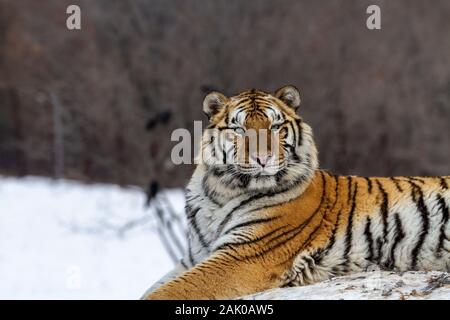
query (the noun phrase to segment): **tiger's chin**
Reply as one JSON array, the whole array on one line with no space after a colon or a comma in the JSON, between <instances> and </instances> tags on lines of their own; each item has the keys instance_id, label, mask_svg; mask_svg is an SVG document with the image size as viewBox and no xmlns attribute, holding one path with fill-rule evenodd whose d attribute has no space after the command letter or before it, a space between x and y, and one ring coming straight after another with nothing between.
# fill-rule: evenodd
<instances>
[{"instance_id":1,"label":"tiger's chin","mask_svg":"<svg viewBox=\"0 0 450 320\"><path fill-rule=\"evenodd\" d=\"M247 183L246 189L252 191L275 190L280 187L280 178L285 169L285 165L272 165L274 166L260 167L238 167L237 171L242 175L246 176L248 180L248 185Z\"/></svg>"},{"instance_id":2,"label":"tiger's chin","mask_svg":"<svg viewBox=\"0 0 450 320\"><path fill-rule=\"evenodd\" d=\"M253 176L250 181L250 182L247 187L248 190L260 191L265 190L273 190L277 188L278 186L276 175L266 175L262 176Z\"/></svg>"}]
</instances>

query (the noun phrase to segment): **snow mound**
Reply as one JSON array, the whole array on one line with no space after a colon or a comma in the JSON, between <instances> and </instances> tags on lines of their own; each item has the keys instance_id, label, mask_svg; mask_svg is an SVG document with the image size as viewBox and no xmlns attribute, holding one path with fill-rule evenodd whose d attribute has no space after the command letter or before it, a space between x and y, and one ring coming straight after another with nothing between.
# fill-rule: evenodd
<instances>
[{"instance_id":1,"label":"snow mound","mask_svg":"<svg viewBox=\"0 0 450 320\"><path fill-rule=\"evenodd\" d=\"M407 272L401 273L378 271L374 272L358 273L346 276L338 277L319 283L307 286L275 289L244 297L243 299L254 300L354 300L415 300L419 299L430 300L446 300L450 299L450 273L432 271L430 272Z\"/></svg>"}]
</instances>

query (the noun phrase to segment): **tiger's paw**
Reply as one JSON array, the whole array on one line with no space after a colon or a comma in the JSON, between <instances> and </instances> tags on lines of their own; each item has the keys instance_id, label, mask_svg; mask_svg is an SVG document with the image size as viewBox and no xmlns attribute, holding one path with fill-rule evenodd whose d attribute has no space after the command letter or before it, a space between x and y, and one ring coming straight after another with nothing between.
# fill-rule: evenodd
<instances>
[{"instance_id":1,"label":"tiger's paw","mask_svg":"<svg viewBox=\"0 0 450 320\"><path fill-rule=\"evenodd\" d=\"M316 263L316 262L310 253L302 253L295 258L291 269L286 274L285 278L289 286L300 286L314 283L328 279L330 277L330 273L327 269Z\"/></svg>"}]
</instances>

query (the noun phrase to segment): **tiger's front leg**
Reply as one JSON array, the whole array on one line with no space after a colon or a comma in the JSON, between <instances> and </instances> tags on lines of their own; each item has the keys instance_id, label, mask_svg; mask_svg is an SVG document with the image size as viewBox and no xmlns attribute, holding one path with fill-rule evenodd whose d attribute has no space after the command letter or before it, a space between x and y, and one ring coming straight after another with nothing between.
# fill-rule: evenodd
<instances>
[{"instance_id":1,"label":"tiger's front leg","mask_svg":"<svg viewBox=\"0 0 450 320\"><path fill-rule=\"evenodd\" d=\"M285 266L259 258L254 258L250 260L240 260L236 257L233 257L234 252L219 251L203 262L171 281L170 281L147 295L144 299L157 300L195 300L218 299L231 299L282 286L283 284L283 274L285 270Z\"/></svg>"}]
</instances>

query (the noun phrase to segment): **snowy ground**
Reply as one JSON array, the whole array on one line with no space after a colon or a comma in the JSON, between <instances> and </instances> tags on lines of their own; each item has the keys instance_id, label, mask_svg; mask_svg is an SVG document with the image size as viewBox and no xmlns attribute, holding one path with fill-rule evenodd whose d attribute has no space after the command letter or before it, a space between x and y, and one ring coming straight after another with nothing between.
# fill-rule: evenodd
<instances>
[{"instance_id":1,"label":"snowy ground","mask_svg":"<svg viewBox=\"0 0 450 320\"><path fill-rule=\"evenodd\" d=\"M145 195L139 188L122 188L112 185L88 185L75 182L63 181L58 182L43 178L27 178L21 179L0 177L0 299L137 299L153 283L173 267L173 263L165 251L155 230L156 220L149 210L144 208ZM167 192L176 212L183 212L184 200L181 190Z\"/></svg>"},{"instance_id":2,"label":"snowy ground","mask_svg":"<svg viewBox=\"0 0 450 320\"><path fill-rule=\"evenodd\" d=\"M272 290L245 297L245 299L254 300L299 300L321 299L338 300L343 299L350 300L448 300L450 299L450 274L439 272L408 272L400 273L377 271L372 272L360 273L347 276L337 277L323 282L308 286L277 289Z\"/></svg>"}]
</instances>

